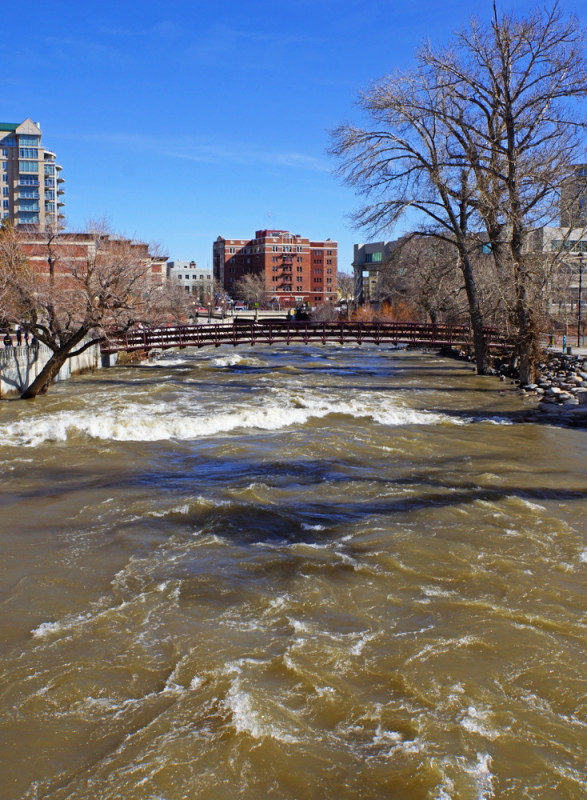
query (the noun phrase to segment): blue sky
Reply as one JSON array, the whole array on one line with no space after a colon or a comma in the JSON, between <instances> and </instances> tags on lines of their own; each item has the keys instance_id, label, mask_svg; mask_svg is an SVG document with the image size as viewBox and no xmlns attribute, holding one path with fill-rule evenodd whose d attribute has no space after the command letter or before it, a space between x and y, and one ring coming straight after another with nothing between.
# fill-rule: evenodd
<instances>
[{"instance_id":1,"label":"blue sky","mask_svg":"<svg viewBox=\"0 0 587 800\"><path fill-rule=\"evenodd\" d=\"M365 241L365 234L352 229L347 216L358 204L358 198L332 174L336 165L327 154L328 131L343 121L360 119L354 103L361 88L397 67L409 68L414 50L425 37L441 44L470 17L472 3L425 0L241 0L109 2L30 2L25 5L9 4L1 11L4 30L0 45L2 67L0 121L19 122L28 117L41 123L44 145L56 151L65 177L65 211L69 227L82 230L89 220L105 218L116 231L160 244L171 259L194 259L201 265L211 264L212 243L217 236L248 237L263 227L281 228L315 239L333 238L339 242L339 269L349 271L353 242ZM536 3L512 0L502 8L525 14ZM477 0L476 15L486 19L491 12L491 0Z\"/></svg>"}]
</instances>

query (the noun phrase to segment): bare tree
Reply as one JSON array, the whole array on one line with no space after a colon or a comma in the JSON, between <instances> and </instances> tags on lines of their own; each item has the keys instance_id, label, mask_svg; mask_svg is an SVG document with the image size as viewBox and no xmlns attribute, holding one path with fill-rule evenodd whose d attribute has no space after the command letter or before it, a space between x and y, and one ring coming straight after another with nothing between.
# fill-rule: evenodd
<instances>
[{"instance_id":1,"label":"bare tree","mask_svg":"<svg viewBox=\"0 0 587 800\"><path fill-rule=\"evenodd\" d=\"M95 227L83 234L69 234L51 230L21 235L8 223L0 228L0 282L6 282L7 290L3 305L4 316L12 322L24 324L31 333L51 350L52 354L38 376L22 394L23 398L30 399L46 391L67 359L84 352L87 348L104 339L110 329L125 330L140 321L148 322L162 317L161 285L151 281L151 258L147 245L109 234L101 227Z\"/></svg>"},{"instance_id":2,"label":"bare tree","mask_svg":"<svg viewBox=\"0 0 587 800\"><path fill-rule=\"evenodd\" d=\"M261 304L264 300L265 296L265 281L263 275L252 273L247 273L234 282L233 291L235 296L249 303L257 303Z\"/></svg>"},{"instance_id":3,"label":"bare tree","mask_svg":"<svg viewBox=\"0 0 587 800\"><path fill-rule=\"evenodd\" d=\"M342 160L342 175L373 201L356 215L357 222L380 230L398 221L409 208L421 214L421 233L438 235L453 243L465 283L474 338L478 372L485 371L482 331L483 311L478 288L479 278L471 257L482 241L489 243L494 264L494 279L501 287L502 301L515 337L522 381L533 377L541 315L537 309L544 294L546 275L541 261L527 251L527 236L531 228L551 220L578 156L583 121L577 118L568 102L587 96L587 78L581 31L575 18L563 16L555 3L552 9L523 19L498 14L495 5L491 24L484 26L473 20L446 49L436 51L429 44L417 53L415 69L405 74L398 73L373 85L361 98L362 107L378 127L366 131L346 125L334 132L334 151Z\"/></svg>"},{"instance_id":4,"label":"bare tree","mask_svg":"<svg viewBox=\"0 0 587 800\"><path fill-rule=\"evenodd\" d=\"M454 137L442 122L442 110L450 101L450 87L439 87L425 70L417 68L408 74L397 73L372 85L360 98L359 104L375 127L359 128L345 123L334 131L331 152L342 162L338 172L369 201L354 215L355 223L374 233L385 231L400 221L408 210L418 215L420 222L419 234L443 240L453 247L455 261L462 273L468 301L477 369L480 374L485 374L488 368L483 316L471 256L477 244L473 239L470 223L475 212L472 170L464 161L461 149L455 147Z\"/></svg>"},{"instance_id":5,"label":"bare tree","mask_svg":"<svg viewBox=\"0 0 587 800\"><path fill-rule=\"evenodd\" d=\"M468 308L463 278L455 257L454 247L441 240L413 235L405 237L397 243L388 261L383 265L381 289L383 299L393 307L401 303L413 305L414 318L433 322L463 323L468 318Z\"/></svg>"},{"instance_id":6,"label":"bare tree","mask_svg":"<svg viewBox=\"0 0 587 800\"><path fill-rule=\"evenodd\" d=\"M337 279L337 288L339 300L346 306L347 317L350 316L352 304L355 299L355 281L354 276L343 272L338 272Z\"/></svg>"},{"instance_id":7,"label":"bare tree","mask_svg":"<svg viewBox=\"0 0 587 800\"><path fill-rule=\"evenodd\" d=\"M545 288L554 259L539 259L526 245L531 229L550 223L555 215L568 215L577 197L564 189L572 184L575 163L580 159L585 122L577 113L572 103L587 96L587 66L584 54L584 36L575 17L563 15L556 3L551 9L523 18L498 13L494 3L492 22L485 27L474 21L459 34L452 48L435 51L428 45L419 55L421 69L444 91L448 88L450 103L441 110L442 123L455 138L455 151L462 151L463 162L472 172L476 186L475 204L485 227L515 335L522 381L532 380L544 307Z\"/></svg>"}]
</instances>

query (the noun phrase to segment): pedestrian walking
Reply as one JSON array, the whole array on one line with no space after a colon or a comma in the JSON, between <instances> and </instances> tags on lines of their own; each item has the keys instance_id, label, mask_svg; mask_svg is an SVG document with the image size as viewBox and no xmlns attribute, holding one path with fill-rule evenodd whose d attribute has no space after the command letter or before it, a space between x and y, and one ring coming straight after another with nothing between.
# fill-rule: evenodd
<instances>
[{"instance_id":1,"label":"pedestrian walking","mask_svg":"<svg viewBox=\"0 0 587 800\"><path fill-rule=\"evenodd\" d=\"M11 336L7 332L3 338L3 343L5 348L12 347L13 345Z\"/></svg>"},{"instance_id":2,"label":"pedestrian walking","mask_svg":"<svg viewBox=\"0 0 587 800\"><path fill-rule=\"evenodd\" d=\"M22 343L22 330L20 326L18 326L16 332L16 334L17 346L21 347Z\"/></svg>"}]
</instances>

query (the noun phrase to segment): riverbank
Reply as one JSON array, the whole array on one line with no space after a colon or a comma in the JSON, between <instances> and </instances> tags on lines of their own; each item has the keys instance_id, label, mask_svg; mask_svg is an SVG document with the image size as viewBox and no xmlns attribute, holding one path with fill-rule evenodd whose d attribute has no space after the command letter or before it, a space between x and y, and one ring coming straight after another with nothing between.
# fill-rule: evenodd
<instances>
[{"instance_id":1,"label":"riverbank","mask_svg":"<svg viewBox=\"0 0 587 800\"><path fill-rule=\"evenodd\" d=\"M28 387L41 371L51 356L53 352L43 344L33 346L8 347L0 350L0 399L19 396ZM59 372L56 381L63 381L73 376L97 369L102 366L99 345L94 345L79 355L68 359Z\"/></svg>"},{"instance_id":2,"label":"riverbank","mask_svg":"<svg viewBox=\"0 0 587 800\"><path fill-rule=\"evenodd\" d=\"M538 399L538 408L545 413L558 416L564 415L572 419L587 420L587 348L573 348L572 352L560 353L550 348L545 351L543 360L538 363L536 382L529 384L520 384L518 369L510 365L509 360L496 358L489 374L499 377L502 382L509 381L519 389L526 397ZM474 358L459 348L441 348L442 355L472 362Z\"/></svg>"},{"instance_id":3,"label":"riverbank","mask_svg":"<svg viewBox=\"0 0 587 800\"><path fill-rule=\"evenodd\" d=\"M538 376L535 383L524 385L520 387L525 394L532 395L539 399L540 409L545 412L558 414L563 413L587 418L587 359L586 355L561 354L549 352L546 359L538 365Z\"/></svg>"}]
</instances>

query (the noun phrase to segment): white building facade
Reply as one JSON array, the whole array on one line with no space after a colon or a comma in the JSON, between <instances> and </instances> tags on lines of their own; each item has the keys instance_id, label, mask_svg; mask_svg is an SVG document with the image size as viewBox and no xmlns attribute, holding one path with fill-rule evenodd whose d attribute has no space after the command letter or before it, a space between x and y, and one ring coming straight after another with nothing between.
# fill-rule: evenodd
<instances>
[{"instance_id":1,"label":"white building facade","mask_svg":"<svg viewBox=\"0 0 587 800\"><path fill-rule=\"evenodd\" d=\"M167 276L168 280L177 281L180 285L184 287L185 291L201 302L206 303L210 301L214 295L214 280L211 268L203 268L197 267L196 261L169 261L167 264Z\"/></svg>"}]
</instances>

